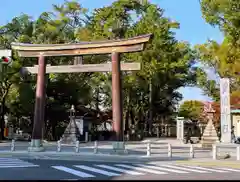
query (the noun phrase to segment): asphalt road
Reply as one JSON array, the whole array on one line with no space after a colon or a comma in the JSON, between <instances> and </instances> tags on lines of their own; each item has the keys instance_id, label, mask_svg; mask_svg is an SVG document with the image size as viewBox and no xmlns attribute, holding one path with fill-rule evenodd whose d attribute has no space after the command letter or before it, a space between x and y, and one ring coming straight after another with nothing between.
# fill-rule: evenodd
<instances>
[{"instance_id":1,"label":"asphalt road","mask_svg":"<svg viewBox=\"0 0 240 182\"><path fill-rule=\"evenodd\" d=\"M140 163L136 164L126 163L100 162L83 162L71 161L49 160L23 160L11 158L0 158L0 180L80 180L78 179L85 180L100 180L129 180L144 179L149 180L156 179L154 180L164 179L168 180L201 179L207 180L214 179L227 179L225 180L234 179L240 179L240 169L236 169L227 167L204 167L191 165L189 166L181 164L172 163L162 163L154 164Z\"/></svg>"}]
</instances>

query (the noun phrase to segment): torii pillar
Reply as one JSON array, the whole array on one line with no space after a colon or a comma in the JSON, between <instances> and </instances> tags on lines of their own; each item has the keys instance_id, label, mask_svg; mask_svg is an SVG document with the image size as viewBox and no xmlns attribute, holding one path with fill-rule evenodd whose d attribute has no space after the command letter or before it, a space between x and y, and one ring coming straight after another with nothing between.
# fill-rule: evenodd
<instances>
[{"instance_id":1,"label":"torii pillar","mask_svg":"<svg viewBox=\"0 0 240 182\"><path fill-rule=\"evenodd\" d=\"M113 126L115 133L116 136L115 141L123 141L123 124L122 120L123 116L122 112L122 89L120 63L119 57L119 53L115 53L117 52L113 53L112 54L112 112Z\"/></svg>"},{"instance_id":2,"label":"torii pillar","mask_svg":"<svg viewBox=\"0 0 240 182\"><path fill-rule=\"evenodd\" d=\"M38 59L38 70L37 79L36 96L35 101L34 120L32 136L31 144L29 148L29 151L37 151L35 152L43 151L44 149L41 142L42 138L42 130L44 122L44 118L45 102L45 96L46 98L45 91L46 87L45 80L46 68L46 64L44 56L40 55Z\"/></svg>"}]
</instances>

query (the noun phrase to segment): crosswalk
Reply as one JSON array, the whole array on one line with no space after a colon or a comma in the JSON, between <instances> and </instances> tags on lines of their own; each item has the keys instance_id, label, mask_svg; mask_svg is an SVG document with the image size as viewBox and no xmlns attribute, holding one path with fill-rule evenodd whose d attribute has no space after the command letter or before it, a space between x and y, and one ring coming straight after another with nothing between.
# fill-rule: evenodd
<instances>
[{"instance_id":1,"label":"crosswalk","mask_svg":"<svg viewBox=\"0 0 240 182\"><path fill-rule=\"evenodd\" d=\"M35 165L31 163L18 159L12 158L0 158L0 168L19 168L34 167L38 167L38 165Z\"/></svg>"},{"instance_id":2,"label":"crosswalk","mask_svg":"<svg viewBox=\"0 0 240 182\"><path fill-rule=\"evenodd\" d=\"M156 175L177 174L203 173L227 173L240 172L240 169L224 168L214 168L195 166L175 164L154 164L156 165L150 164L91 164L87 165L83 165L61 166L51 166L53 169L73 175L80 178L93 178L101 176L112 177L114 177L124 175L129 175L138 176L150 174Z\"/></svg>"}]
</instances>

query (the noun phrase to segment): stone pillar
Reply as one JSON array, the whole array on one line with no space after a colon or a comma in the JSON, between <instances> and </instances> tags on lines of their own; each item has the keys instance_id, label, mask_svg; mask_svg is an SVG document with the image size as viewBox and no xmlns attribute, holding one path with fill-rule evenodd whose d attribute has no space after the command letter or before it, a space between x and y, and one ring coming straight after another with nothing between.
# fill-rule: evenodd
<instances>
[{"instance_id":1,"label":"stone pillar","mask_svg":"<svg viewBox=\"0 0 240 182\"><path fill-rule=\"evenodd\" d=\"M114 130L116 134L116 141L123 141L123 131L122 118L123 118L122 114L123 110L122 105L122 94L121 75L121 70L120 66L119 53L114 53L116 52L112 53L112 113L114 128Z\"/></svg>"},{"instance_id":2,"label":"stone pillar","mask_svg":"<svg viewBox=\"0 0 240 182\"><path fill-rule=\"evenodd\" d=\"M168 124L165 124L165 135L167 138L168 134Z\"/></svg>"},{"instance_id":3,"label":"stone pillar","mask_svg":"<svg viewBox=\"0 0 240 182\"><path fill-rule=\"evenodd\" d=\"M29 148L29 151L35 151L35 152L39 151L39 152L44 150L43 146L42 145L42 130L44 123L44 108L46 94L45 93L45 81L46 65L44 57L41 55L38 60L38 73L37 78L36 97L35 103L34 120L31 145Z\"/></svg>"},{"instance_id":4,"label":"stone pillar","mask_svg":"<svg viewBox=\"0 0 240 182\"><path fill-rule=\"evenodd\" d=\"M184 136L184 118L182 117L177 117L177 139L182 140L183 140Z\"/></svg>"},{"instance_id":5,"label":"stone pillar","mask_svg":"<svg viewBox=\"0 0 240 182\"><path fill-rule=\"evenodd\" d=\"M221 142L224 143L231 143L231 131L232 125L231 120L230 103L230 82L229 78L221 78L220 81L220 92L221 110Z\"/></svg>"},{"instance_id":6,"label":"stone pillar","mask_svg":"<svg viewBox=\"0 0 240 182\"><path fill-rule=\"evenodd\" d=\"M171 137L171 125L168 125L168 136Z\"/></svg>"},{"instance_id":7,"label":"stone pillar","mask_svg":"<svg viewBox=\"0 0 240 182\"><path fill-rule=\"evenodd\" d=\"M159 132L159 126L157 126L156 130L157 128L157 138L161 137L160 136L159 134L160 130Z\"/></svg>"}]
</instances>

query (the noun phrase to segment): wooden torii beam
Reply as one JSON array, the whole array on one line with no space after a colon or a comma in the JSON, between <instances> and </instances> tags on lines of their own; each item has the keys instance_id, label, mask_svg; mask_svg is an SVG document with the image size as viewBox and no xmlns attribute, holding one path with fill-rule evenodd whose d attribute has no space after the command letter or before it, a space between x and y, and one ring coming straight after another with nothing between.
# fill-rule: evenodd
<instances>
[{"instance_id":1,"label":"wooden torii beam","mask_svg":"<svg viewBox=\"0 0 240 182\"><path fill-rule=\"evenodd\" d=\"M42 130L44 118L45 98L45 85L46 63L44 57L53 56L73 56L88 55L107 54L111 54L112 60L111 64L112 78L112 108L113 116L114 130L116 134L116 141L123 141L123 137L122 114L123 110L122 106L121 77L121 68L119 56L120 53L125 53L143 51L145 43L149 41L151 37L151 34L144 35L127 39L109 40L105 41L91 42L85 42L70 44L32 44L12 43L12 49L17 50L19 57L38 57L38 72L36 94L35 110L34 119L34 125L33 129L31 146L30 150L37 151L44 150L41 148ZM101 66L99 67L106 67L101 70L109 70L109 66ZM84 70L83 66L82 64L81 69ZM71 67L71 71L75 68ZM52 69L48 67L47 70ZM65 67L63 70L67 68ZM33 68L34 72L36 72Z\"/></svg>"},{"instance_id":2,"label":"wooden torii beam","mask_svg":"<svg viewBox=\"0 0 240 182\"><path fill-rule=\"evenodd\" d=\"M57 66L53 66L47 65L46 68L46 73L71 73L90 72L111 72L112 70L112 64L108 63L104 64L83 64L71 65ZM141 69L141 64L139 63L121 63L121 71L136 71ZM32 74L37 74L38 72L38 65L31 67L22 67L23 71L28 72Z\"/></svg>"},{"instance_id":3,"label":"wooden torii beam","mask_svg":"<svg viewBox=\"0 0 240 182\"><path fill-rule=\"evenodd\" d=\"M38 57L41 55L46 57L47 56L63 56L84 55L109 54L114 52L121 53L133 52L142 51L144 48L144 44L150 40L151 34L146 34L148 35L144 35L127 39L110 40L106 41L88 42L84 42L72 44L30 44L16 43L12 43L12 49L17 50L20 57Z\"/></svg>"}]
</instances>

